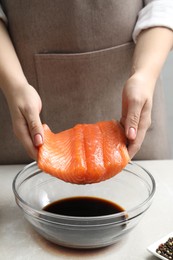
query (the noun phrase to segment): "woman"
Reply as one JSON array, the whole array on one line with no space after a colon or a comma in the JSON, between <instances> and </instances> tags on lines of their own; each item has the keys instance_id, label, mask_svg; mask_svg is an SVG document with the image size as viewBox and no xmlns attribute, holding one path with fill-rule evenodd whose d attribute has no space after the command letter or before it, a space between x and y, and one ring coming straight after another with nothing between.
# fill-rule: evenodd
<instances>
[{"instance_id":1,"label":"woman","mask_svg":"<svg viewBox=\"0 0 173 260\"><path fill-rule=\"evenodd\" d=\"M169 52L173 45L172 21L173 13L173 4L171 0L165 0L147 1L144 8L142 0L124 1L111 0L107 1L102 0L94 1L90 0L80 1L76 0L70 1L53 1L43 0L41 6L33 1L22 1L2 0L1 4L6 15L1 10L0 35L0 86L5 96L10 110L14 132L23 145L29 156L33 159L37 159L37 147L44 142L42 122L46 123L56 132L70 127L77 123L90 123L102 120L108 120L112 118L120 119L128 139L128 149L131 159L136 154L137 159L147 159L168 158L168 153L162 103L162 89L158 81L159 75ZM0 162L27 162L28 158L21 148L11 140L7 140L9 128L6 124L0 138L3 151ZM9 143L9 148L3 147L3 142ZM132 42L132 32L136 47ZM7 32L6 25L10 33L10 38ZM8 116L5 111L4 119ZM12 154L15 148L15 156Z\"/></svg>"}]
</instances>

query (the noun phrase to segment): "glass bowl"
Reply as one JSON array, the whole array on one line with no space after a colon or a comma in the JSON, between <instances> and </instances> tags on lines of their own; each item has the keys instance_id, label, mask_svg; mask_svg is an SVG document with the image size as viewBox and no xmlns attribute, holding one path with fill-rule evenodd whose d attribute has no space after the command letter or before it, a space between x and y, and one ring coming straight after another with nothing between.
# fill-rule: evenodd
<instances>
[{"instance_id":1,"label":"glass bowl","mask_svg":"<svg viewBox=\"0 0 173 260\"><path fill-rule=\"evenodd\" d=\"M133 163L129 163L124 170L112 178L108 180L95 184L79 185L67 183L41 171L35 162L23 168L16 176L13 182L13 189L16 202L23 212L25 217L31 224L43 237L52 242L62 246L76 248L95 248L107 246L116 242L121 239L135 227L151 204L155 190L155 181L151 174L145 169L138 165ZM107 215L87 216L69 216L66 214L58 214L47 212L43 208L53 202L68 198L77 198L75 197L96 198L103 199L112 203L116 203L124 209L122 212ZM82 204L85 208L85 203Z\"/></svg>"}]
</instances>

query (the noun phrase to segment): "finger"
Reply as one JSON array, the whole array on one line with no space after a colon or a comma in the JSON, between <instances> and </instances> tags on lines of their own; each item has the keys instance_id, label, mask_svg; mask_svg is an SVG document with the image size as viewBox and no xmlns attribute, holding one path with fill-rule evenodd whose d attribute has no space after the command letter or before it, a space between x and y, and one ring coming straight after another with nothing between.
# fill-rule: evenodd
<instances>
[{"instance_id":1,"label":"finger","mask_svg":"<svg viewBox=\"0 0 173 260\"><path fill-rule=\"evenodd\" d=\"M146 133L151 124L151 106L146 104L142 112L141 113L141 117L140 122L138 128L137 136L136 136L135 140L129 140L128 146L128 150L130 158L134 157L134 156L140 149L143 142L145 138Z\"/></svg>"},{"instance_id":2,"label":"finger","mask_svg":"<svg viewBox=\"0 0 173 260\"><path fill-rule=\"evenodd\" d=\"M143 104L141 104L138 102L137 102L133 101L135 102L130 102L128 106L128 110L127 115L125 122L125 129L126 135L129 140L135 140L136 138L139 125L140 118L141 116L141 112L143 108Z\"/></svg>"},{"instance_id":3,"label":"finger","mask_svg":"<svg viewBox=\"0 0 173 260\"><path fill-rule=\"evenodd\" d=\"M43 129L42 124L40 119L39 114L34 115L30 113L29 112L26 116L26 118L30 134L34 145L37 147L43 144L43 137L44 139L43 133Z\"/></svg>"},{"instance_id":4,"label":"finger","mask_svg":"<svg viewBox=\"0 0 173 260\"><path fill-rule=\"evenodd\" d=\"M146 132L143 128L143 131L142 129L138 129L138 133L136 139L134 140L129 140L128 147L128 152L131 159L133 158L136 153L140 150L142 144L145 137Z\"/></svg>"},{"instance_id":5,"label":"finger","mask_svg":"<svg viewBox=\"0 0 173 260\"><path fill-rule=\"evenodd\" d=\"M16 136L22 144L27 153L32 159L37 160L37 149L33 144L26 122L17 121L14 127L14 132Z\"/></svg>"},{"instance_id":6,"label":"finger","mask_svg":"<svg viewBox=\"0 0 173 260\"><path fill-rule=\"evenodd\" d=\"M38 147L43 144L43 139L42 135L38 133L39 134L35 134L34 137L34 144L37 148Z\"/></svg>"}]
</instances>

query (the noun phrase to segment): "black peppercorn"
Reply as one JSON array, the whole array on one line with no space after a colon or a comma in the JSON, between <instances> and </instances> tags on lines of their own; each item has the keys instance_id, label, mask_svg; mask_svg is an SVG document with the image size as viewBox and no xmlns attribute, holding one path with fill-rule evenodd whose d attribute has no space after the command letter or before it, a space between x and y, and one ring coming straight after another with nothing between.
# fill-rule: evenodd
<instances>
[{"instance_id":1,"label":"black peppercorn","mask_svg":"<svg viewBox=\"0 0 173 260\"><path fill-rule=\"evenodd\" d=\"M163 256L168 259L173 260L173 237L171 237L164 243L160 244L156 250L156 251L159 255Z\"/></svg>"}]
</instances>

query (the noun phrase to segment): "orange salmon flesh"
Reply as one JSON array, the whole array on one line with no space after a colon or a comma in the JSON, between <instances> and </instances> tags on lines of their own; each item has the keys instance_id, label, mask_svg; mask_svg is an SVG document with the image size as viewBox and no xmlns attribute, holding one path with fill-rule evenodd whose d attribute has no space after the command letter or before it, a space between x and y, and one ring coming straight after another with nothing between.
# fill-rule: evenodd
<instances>
[{"instance_id":1,"label":"orange salmon flesh","mask_svg":"<svg viewBox=\"0 0 173 260\"><path fill-rule=\"evenodd\" d=\"M112 120L110 121L99 122L94 124L78 124L72 128L56 134L52 132L46 124L43 125L44 131L44 144L38 148L38 167L46 173L48 173L66 182L78 184L88 184L100 182L110 178L121 172L123 168L127 165L130 160L126 145L127 141L125 135L124 130L118 121Z\"/></svg>"}]
</instances>

